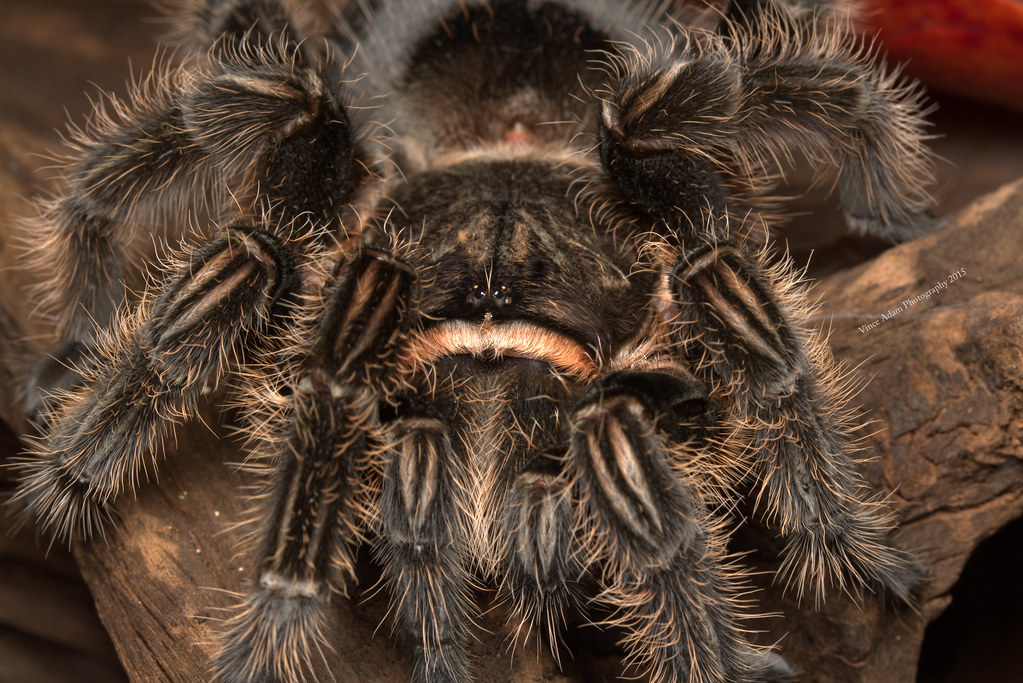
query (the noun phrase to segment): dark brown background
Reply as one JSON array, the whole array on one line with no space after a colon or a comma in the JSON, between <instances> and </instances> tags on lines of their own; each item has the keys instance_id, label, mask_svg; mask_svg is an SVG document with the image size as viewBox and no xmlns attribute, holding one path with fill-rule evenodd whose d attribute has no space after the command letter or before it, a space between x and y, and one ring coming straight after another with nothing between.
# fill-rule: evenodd
<instances>
[{"instance_id":1,"label":"dark brown background","mask_svg":"<svg viewBox=\"0 0 1023 683\"><path fill-rule=\"evenodd\" d=\"M939 168L939 214L952 219L944 233L883 253L880 243L844 235L832 210L819 208L817 196L797 201L797 209L815 213L796 218L782 233L800 264L810 259L812 275L825 278L816 291L824 298L819 320L830 325L836 356L859 366L859 377L873 378L859 398L877 426L868 478L895 490L905 524L904 540L927 558L935 569L919 616L891 617L868 604L863 611L834 600L823 615L809 615L773 590L764 591L764 602L788 615L767 625L771 639L788 632L782 646L803 669L806 680L910 680L925 623L940 615L968 556L975 554L947 618L932 628L925 643L921 682L1010 680L1023 632L1008 615L1020 614L1023 535L1016 520L1023 509L1023 450L1020 446L1021 365L1019 328L1023 186L1010 187L959 213L976 200L1023 176L1023 121L1018 113L933 93L941 108L934 116L935 148L944 159ZM139 680L195 680L194 668L209 646L196 637L230 600L213 588L237 588L240 564L218 531L237 515L240 503L222 492L232 490L238 476L221 463L238 457L231 445L206 431L186 434L174 459L161 473L161 485L144 488L137 502L125 504L125 523L106 549L99 544L75 550L82 570L67 551L57 547L44 559L45 544L26 531L0 540L0 681L118 681L126 678L80 574L85 573L124 662ZM144 0L3 0L0 35L0 291L7 310L0 310L0 351L6 360L46 347L45 330L28 322L30 309L15 273L19 252L10 242L12 217L27 214L25 199L48 186L43 151L54 149L67 117L80 122L98 88L123 93L127 78L151 65L162 26L151 19L159 15ZM353 626L334 635L345 663L337 679L401 680L402 670L386 660L396 652L383 631L373 638L379 604L349 614ZM503 680L562 680L549 662L535 663L529 650L506 656L498 636L484 637L479 648L487 669ZM894 304L962 266L969 276L935 299L864 335L855 330L876 307ZM0 428L0 459L17 451L16 433L23 428L14 409L9 367L0 370L0 401L12 430ZM601 657L569 666L576 677L594 679ZM11 489L10 474L0 469L0 486ZM1001 531L973 554L979 540ZM202 501L203 490L219 495ZM351 610L339 599L339 614Z\"/></svg>"}]
</instances>

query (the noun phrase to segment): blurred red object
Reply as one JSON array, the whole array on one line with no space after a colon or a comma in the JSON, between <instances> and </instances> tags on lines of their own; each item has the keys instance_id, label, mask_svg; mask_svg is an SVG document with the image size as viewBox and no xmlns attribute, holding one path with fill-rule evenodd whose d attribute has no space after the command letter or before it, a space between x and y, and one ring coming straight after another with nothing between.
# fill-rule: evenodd
<instances>
[{"instance_id":1,"label":"blurred red object","mask_svg":"<svg viewBox=\"0 0 1023 683\"><path fill-rule=\"evenodd\" d=\"M1023 0L861 0L865 35L878 34L891 63L906 62L906 72L919 78L928 86L1004 105L1023 112Z\"/></svg>"}]
</instances>

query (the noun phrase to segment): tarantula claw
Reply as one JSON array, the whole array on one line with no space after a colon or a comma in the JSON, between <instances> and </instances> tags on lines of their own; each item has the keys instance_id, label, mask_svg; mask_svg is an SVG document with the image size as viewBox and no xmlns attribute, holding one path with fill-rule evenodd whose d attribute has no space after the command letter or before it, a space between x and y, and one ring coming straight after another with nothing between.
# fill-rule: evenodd
<instances>
[{"instance_id":1,"label":"tarantula claw","mask_svg":"<svg viewBox=\"0 0 1023 683\"><path fill-rule=\"evenodd\" d=\"M275 683L303 680L311 669L310 656L312 647L328 647L322 634L323 618L322 606L329 600L329 592L325 587L292 581L267 573L261 579L259 588L250 594L244 603L227 623L221 635L222 646L212 664L215 680L219 683Z\"/></svg>"},{"instance_id":2,"label":"tarantula claw","mask_svg":"<svg viewBox=\"0 0 1023 683\"><path fill-rule=\"evenodd\" d=\"M846 222L850 229L863 234L873 234L888 242L896 244L937 232L943 228L945 221L934 217L930 211L924 211L892 217L874 215L862 216L846 211L845 216Z\"/></svg>"},{"instance_id":3,"label":"tarantula claw","mask_svg":"<svg viewBox=\"0 0 1023 683\"><path fill-rule=\"evenodd\" d=\"M63 466L36 459L16 460L13 466L21 473L22 485L11 503L21 506L25 517L37 523L43 531L52 533L54 537L69 544L73 537L89 539L96 535L102 535L115 516L110 504L110 498L97 494L93 478L89 474L75 472L71 462Z\"/></svg>"},{"instance_id":4,"label":"tarantula claw","mask_svg":"<svg viewBox=\"0 0 1023 683\"><path fill-rule=\"evenodd\" d=\"M763 683L793 683L798 680L795 670L783 657L770 650L753 651L749 656L748 668L752 673L749 679Z\"/></svg>"}]
</instances>

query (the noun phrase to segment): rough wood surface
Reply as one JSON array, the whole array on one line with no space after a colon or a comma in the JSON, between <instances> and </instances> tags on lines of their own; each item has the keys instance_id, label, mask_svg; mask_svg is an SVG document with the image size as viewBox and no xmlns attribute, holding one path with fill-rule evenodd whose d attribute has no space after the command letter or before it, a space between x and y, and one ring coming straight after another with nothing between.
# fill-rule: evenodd
<instances>
[{"instance_id":1,"label":"rough wood surface","mask_svg":"<svg viewBox=\"0 0 1023 683\"><path fill-rule=\"evenodd\" d=\"M763 578L760 606L783 616L755 621L764 642L780 641L783 652L812 681L911 681L925 628L948 604L950 590L977 543L1023 513L1023 449L1021 445L1023 269L1015 262L1023 247L1023 186L1017 182L968 206L939 234L886 251L863 264L865 242L850 241L815 217L799 221L786 233L794 245L828 245L813 267L829 274L815 289L824 301L817 322L831 329L832 349L867 384L857 398L874 424L865 472L872 483L896 494L903 544L918 551L932 569L919 614L894 615L867 598L860 605L836 595L819 610L797 603ZM230 422L210 408L199 422L181 430L155 481L119 504L120 524L103 539L73 549L121 661L134 681L204 681L213 627L250 575L245 557L237 557L230 527L241 515L243 475L225 463L241 459L222 422ZM2 417L19 433L29 429L17 411L16 390L28 363L47 349L46 328L33 318L17 269L20 254L11 242L12 218L28 211L23 198L42 188L38 152L54 145L67 106L78 120L89 104L82 94L90 81L118 91L128 74L128 55L139 69L151 62L158 27L141 21L152 12L137 0L98 4L77 0L44 3L9 0L0 36L0 126L0 376ZM33 541L22 535L18 544L0 547L0 680L100 680L98 670L109 671L109 646L74 588L52 603L70 606L58 615L24 601L41 576L15 572L19 558L32 556L31 566L43 566L38 555L16 549ZM956 159L959 168L944 167L940 189L945 215L1012 173L1019 176L1023 138L1012 118L993 127L991 112L960 109L961 134L935 143L943 155ZM330 666L336 681L407 681L400 648L379 625L387 606L372 594L372 571L367 566L363 586L333 603ZM561 672L550 658L536 658L532 647L508 653L497 610L485 615L476 648L482 681L602 681L618 672L608 642L590 629L571 636L576 657ZM859 330L962 268L967 275L866 331ZM744 531L737 540L756 550L749 561L767 571L776 565L771 543ZM72 567L60 575L74 586ZM3 458L15 447L4 441Z\"/></svg>"}]
</instances>

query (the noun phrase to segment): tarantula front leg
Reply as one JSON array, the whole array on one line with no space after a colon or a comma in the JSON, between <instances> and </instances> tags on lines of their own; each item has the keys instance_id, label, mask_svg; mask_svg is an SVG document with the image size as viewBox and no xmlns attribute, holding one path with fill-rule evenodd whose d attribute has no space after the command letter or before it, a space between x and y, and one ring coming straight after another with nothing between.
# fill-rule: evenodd
<instances>
[{"instance_id":1,"label":"tarantula front leg","mask_svg":"<svg viewBox=\"0 0 1023 683\"><path fill-rule=\"evenodd\" d=\"M391 449L385 464L379 519L380 534L376 547L396 624L414 645L413 678L417 683L472 680L466 647L472 604L469 594L472 585L465 566L473 552L467 545L482 540L465 538L465 534L481 533L465 512L478 506L476 483L465 481L465 471L459 464L468 456L458 453L450 435L450 426L436 414L436 407L402 405L401 416L389 425ZM579 606L580 547L573 537L572 513L563 456L518 453L524 442L507 441L503 464L525 462L522 466L503 466L492 463L495 489L486 493L485 513L499 521L493 527L495 546L483 553L482 572L503 575L500 591L527 630L539 626L555 649L567 608Z\"/></svg>"},{"instance_id":2,"label":"tarantula front leg","mask_svg":"<svg viewBox=\"0 0 1023 683\"><path fill-rule=\"evenodd\" d=\"M562 632L572 614L582 613L583 548L575 536L570 479L565 470L566 462L564 449L559 447L558 452L532 453L521 468L507 472L509 481L503 517L504 558L507 564L503 583L500 588L502 596L510 602L514 615L527 635L534 627L550 647L556 658L560 659L558 647Z\"/></svg>"},{"instance_id":3,"label":"tarantula front leg","mask_svg":"<svg viewBox=\"0 0 1023 683\"><path fill-rule=\"evenodd\" d=\"M386 459L379 513L380 535L376 549L383 571L383 580L392 599L391 609L396 625L411 641L413 649L413 680L419 683L462 682L472 680L466 647L471 602L469 580L464 564L466 557L457 504L458 486L457 463L447 424L435 417L408 412L389 425L391 447Z\"/></svg>"},{"instance_id":4,"label":"tarantula front leg","mask_svg":"<svg viewBox=\"0 0 1023 683\"><path fill-rule=\"evenodd\" d=\"M145 472L147 459L157 452L172 425L190 414L200 393L208 386L214 386L256 332L264 331L271 320L282 315L284 302L298 287L295 258L279 236L253 226L234 226L222 237L196 251L180 263L160 294L142 305L133 316L125 316L104 347L104 356L86 371L85 384L64 398L56 412L49 416L45 434L31 442L30 457L20 464L24 479L16 498L24 501L30 514L63 539L76 531L87 537L100 528L108 505L123 489L133 487Z\"/></svg>"},{"instance_id":5,"label":"tarantula front leg","mask_svg":"<svg viewBox=\"0 0 1023 683\"><path fill-rule=\"evenodd\" d=\"M780 658L755 650L744 639L736 620L736 586L724 567L723 533L710 516L697 478L684 474L713 466L713 448L721 445L715 422L716 407L694 380L662 372L626 371L612 374L597 381L575 410L568 464L575 477L574 488L584 557L595 563L604 588L598 599L613 608L613 623L625 628L630 661L649 671L655 681L716 681L785 680L790 673Z\"/></svg>"},{"instance_id":6,"label":"tarantula front leg","mask_svg":"<svg viewBox=\"0 0 1023 683\"><path fill-rule=\"evenodd\" d=\"M759 501L789 540L782 572L797 579L800 592L808 582L815 587L819 598L829 577L844 587L848 581L891 596L904 603L912 602L921 577L914 557L890 544L887 537L893 525L886 507L880 501L863 499L864 485L853 464L847 423L833 364L823 344L804 328L791 299L793 284L784 279L791 276L744 254L738 246L710 238L689 248L676 264L669 277L672 298L678 309L677 326L678 340L705 378L725 385L741 418L747 423L755 450L753 472L760 485Z\"/></svg>"},{"instance_id":7,"label":"tarantula front leg","mask_svg":"<svg viewBox=\"0 0 1023 683\"><path fill-rule=\"evenodd\" d=\"M378 418L380 404L396 390L395 361L407 327L415 272L388 252L365 247L343 259L321 298L313 300L309 329L298 336L310 340L297 350L289 404L273 421L278 432L266 457L273 470L273 481L262 501L257 583L224 626L214 667L218 680L241 683L302 680L309 670L313 648L322 647L322 608L333 589L343 591L346 578L355 574L351 546L362 536L371 516L366 474L386 440Z\"/></svg>"},{"instance_id":8,"label":"tarantula front leg","mask_svg":"<svg viewBox=\"0 0 1023 683\"><path fill-rule=\"evenodd\" d=\"M926 189L932 180L932 156L924 145L921 92L873 63L874 52L858 46L828 20L798 22L784 13L765 10L749 23L730 23L726 37L693 32L648 54L628 53L610 57L614 77L605 93L600 115L600 156L610 177L630 199L675 229L700 229L702 214L721 215L736 196L754 197L770 187L783 162L791 160L795 152L803 153L817 168L837 167L839 192L849 226L897 242L935 230L936 224L927 212L934 204Z\"/></svg>"}]
</instances>

